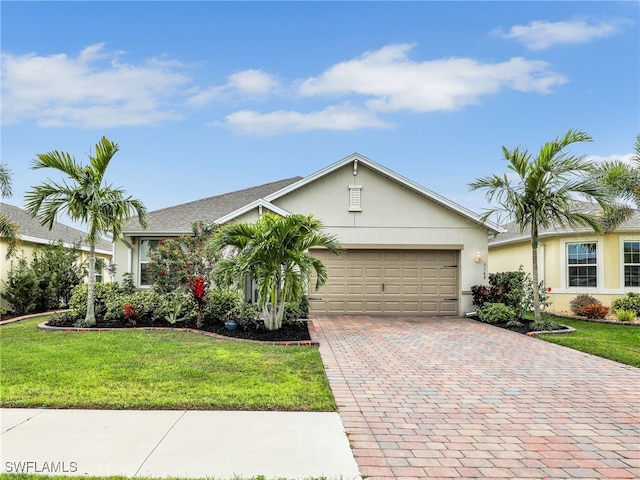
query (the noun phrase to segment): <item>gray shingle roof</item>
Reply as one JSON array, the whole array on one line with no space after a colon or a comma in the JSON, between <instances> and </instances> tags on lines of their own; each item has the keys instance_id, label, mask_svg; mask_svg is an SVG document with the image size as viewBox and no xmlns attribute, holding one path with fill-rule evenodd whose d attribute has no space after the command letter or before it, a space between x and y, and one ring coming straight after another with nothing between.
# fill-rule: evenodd
<instances>
[{"instance_id":1,"label":"gray shingle roof","mask_svg":"<svg viewBox=\"0 0 640 480\"><path fill-rule=\"evenodd\" d=\"M190 233L192 222L200 220L206 222L212 222L251 203L300 180L303 177L294 177L253 187L186 203L154 211L148 213L148 227L145 231L139 224L137 217L132 218L124 230L125 234L140 233L144 232L148 234L161 233Z\"/></svg>"},{"instance_id":2,"label":"gray shingle roof","mask_svg":"<svg viewBox=\"0 0 640 480\"><path fill-rule=\"evenodd\" d=\"M88 246L84 241L87 234L82 231L57 222L53 226L50 231L46 226L41 226L39 220L33 217L25 210L15 206L0 202L0 212L8 217L19 226L19 237L31 237L45 242L61 240L67 244L74 244L80 242L82 247L88 248ZM112 243L103 239L95 248L111 252L112 250Z\"/></svg>"},{"instance_id":3,"label":"gray shingle roof","mask_svg":"<svg viewBox=\"0 0 640 480\"><path fill-rule=\"evenodd\" d=\"M507 231L497 235L489 240L489 245L517 242L523 240L529 240L530 236L530 228L521 233L518 225L514 221L501 226ZM575 229L567 229L553 224L550 228L543 228L539 233L540 237L554 236L573 233L587 233L593 231L588 227L583 227ZM640 232L640 210L635 209L631 217L619 226L615 231L631 231ZM598 215L602 212L599 205L595 203L580 201L575 201L577 211L594 215Z\"/></svg>"}]
</instances>

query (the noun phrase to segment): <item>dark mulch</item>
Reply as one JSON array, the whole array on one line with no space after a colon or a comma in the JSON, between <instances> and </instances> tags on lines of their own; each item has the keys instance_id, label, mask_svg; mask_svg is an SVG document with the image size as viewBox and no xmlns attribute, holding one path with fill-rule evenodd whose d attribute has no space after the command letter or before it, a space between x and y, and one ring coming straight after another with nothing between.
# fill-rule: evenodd
<instances>
[{"instance_id":1,"label":"dark mulch","mask_svg":"<svg viewBox=\"0 0 640 480\"><path fill-rule=\"evenodd\" d=\"M532 324L534 323L533 320L527 319L520 319L521 325L509 325L502 323L492 324L494 326L512 331L518 333L527 335L526 334L533 331ZM481 320L476 316L471 316L471 315L467 318L481 322ZM566 328L562 325L559 330L563 330Z\"/></svg>"},{"instance_id":2,"label":"dark mulch","mask_svg":"<svg viewBox=\"0 0 640 480\"><path fill-rule=\"evenodd\" d=\"M294 322L285 324L279 329L274 331L270 331L263 327L257 328L248 326L244 328L241 327L234 331L228 331L225 327L223 323L215 323L199 328L201 330L218 334L224 336L269 342L275 342L282 341L286 342L305 341L310 341L310 336L306 320L299 320ZM167 322L159 322L155 323L145 322L136 322L136 324L124 324L120 321L106 321L102 319L98 319L95 328L116 328L149 327L178 328L197 328L192 324L187 324L180 322L173 325ZM51 319L46 325L61 327L75 327L76 319L69 315L62 315L57 318Z\"/></svg>"}]
</instances>

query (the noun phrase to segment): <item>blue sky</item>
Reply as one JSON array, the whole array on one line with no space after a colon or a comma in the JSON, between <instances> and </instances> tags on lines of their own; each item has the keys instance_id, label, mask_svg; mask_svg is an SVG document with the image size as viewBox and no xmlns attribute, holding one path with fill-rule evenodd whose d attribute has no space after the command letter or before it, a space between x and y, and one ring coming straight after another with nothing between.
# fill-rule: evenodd
<instances>
[{"instance_id":1,"label":"blue sky","mask_svg":"<svg viewBox=\"0 0 640 480\"><path fill-rule=\"evenodd\" d=\"M2 160L13 173L14 197L5 201L22 207L24 194L33 185L60 176L28 168L35 154L56 150L69 152L82 162L103 134L121 146L109 168L108 181L126 190L152 210L298 175L306 176L356 151L425 187L479 213L486 206L481 192L469 192L467 185L477 177L506 171L501 147L522 146L536 152L541 145L572 128L585 130L595 141L570 149L593 159L629 157L640 127L639 2L187 2L37 2L4 0L1 5L2 95Z\"/></svg>"}]
</instances>

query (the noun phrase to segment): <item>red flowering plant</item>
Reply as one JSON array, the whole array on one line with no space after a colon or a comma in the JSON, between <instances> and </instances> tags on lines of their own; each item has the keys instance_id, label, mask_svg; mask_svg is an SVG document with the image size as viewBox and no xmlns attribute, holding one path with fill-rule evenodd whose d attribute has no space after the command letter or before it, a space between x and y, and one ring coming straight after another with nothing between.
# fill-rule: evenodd
<instances>
[{"instance_id":1,"label":"red flowering plant","mask_svg":"<svg viewBox=\"0 0 640 480\"><path fill-rule=\"evenodd\" d=\"M198 316L196 325L198 328L202 327L203 321L204 309L208 299L209 287L208 283L203 276L198 276L193 279L188 279L189 290L192 297L196 303L198 308Z\"/></svg>"},{"instance_id":2,"label":"red flowering plant","mask_svg":"<svg viewBox=\"0 0 640 480\"><path fill-rule=\"evenodd\" d=\"M125 319L129 324L131 326L135 326L139 317L139 313L136 307L130 303L126 303L123 308L123 314Z\"/></svg>"}]
</instances>

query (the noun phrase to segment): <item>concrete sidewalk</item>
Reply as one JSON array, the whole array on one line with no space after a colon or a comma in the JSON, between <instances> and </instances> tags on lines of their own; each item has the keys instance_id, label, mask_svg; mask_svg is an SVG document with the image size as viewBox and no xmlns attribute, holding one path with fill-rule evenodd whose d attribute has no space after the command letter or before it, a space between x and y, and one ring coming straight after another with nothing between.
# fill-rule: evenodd
<instances>
[{"instance_id":1,"label":"concrete sidewalk","mask_svg":"<svg viewBox=\"0 0 640 480\"><path fill-rule=\"evenodd\" d=\"M340 478L344 480L361 478L338 413L290 412L77 410L20 409L4 409L0 410L0 450L1 472L82 475L121 475L129 477L214 477L219 480L262 475L268 478L302 479L312 477Z\"/></svg>"}]
</instances>

